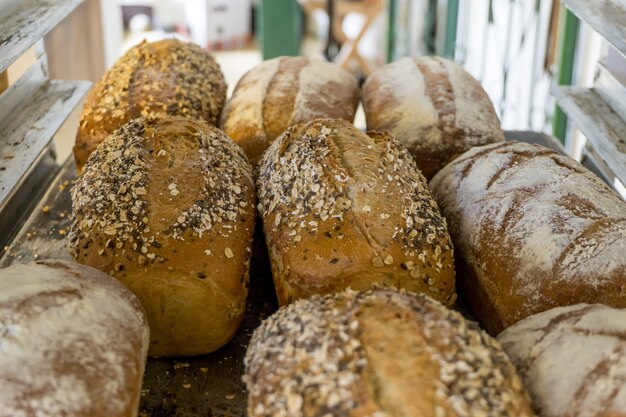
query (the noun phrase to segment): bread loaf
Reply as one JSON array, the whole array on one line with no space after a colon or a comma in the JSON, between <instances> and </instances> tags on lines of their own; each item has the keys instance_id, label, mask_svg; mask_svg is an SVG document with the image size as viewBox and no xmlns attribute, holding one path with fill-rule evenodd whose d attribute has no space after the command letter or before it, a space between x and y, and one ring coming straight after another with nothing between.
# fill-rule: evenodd
<instances>
[{"instance_id":1,"label":"bread loaf","mask_svg":"<svg viewBox=\"0 0 626 417\"><path fill-rule=\"evenodd\" d=\"M430 183L433 194L448 222L456 252L459 289L474 315L491 334L496 334L523 318L552 308L585 302L606 304L616 307L626 307L626 203L598 178L575 161L541 146L514 142L507 142L472 149L445 167Z\"/></svg>"},{"instance_id":2,"label":"bread loaf","mask_svg":"<svg viewBox=\"0 0 626 417\"><path fill-rule=\"evenodd\" d=\"M427 293L450 306L455 301L453 259L452 248L445 221L440 215L423 178L407 150L387 133L364 134L345 120L320 119L306 124L293 126L273 143L261 161L257 180L260 211L269 252L272 272L280 305L299 298L338 291L346 288L365 289L376 283Z\"/></svg>"},{"instance_id":3,"label":"bread loaf","mask_svg":"<svg viewBox=\"0 0 626 417\"><path fill-rule=\"evenodd\" d=\"M247 292L250 249L255 218L255 197L251 169L240 149L218 129L203 122L177 116L162 116L156 118L136 119L125 125L104 141L92 155L72 190L73 222L70 236L72 253L77 261L97 268L119 279L138 296L146 310L152 333L150 352L153 356L174 355L191 355L211 352L230 340L242 319Z\"/></svg>"},{"instance_id":4,"label":"bread loaf","mask_svg":"<svg viewBox=\"0 0 626 417\"><path fill-rule=\"evenodd\" d=\"M529 417L533 415L528 397L513 366L496 341L460 315L426 296L379 289L366 292L347 291L323 297L316 296L287 306L270 317L254 332L245 358L249 416L334 416L445 417L468 416Z\"/></svg>"},{"instance_id":5,"label":"bread loaf","mask_svg":"<svg viewBox=\"0 0 626 417\"><path fill-rule=\"evenodd\" d=\"M390 130L399 141L406 146L416 159L418 166L426 178L430 179L437 172L457 156L474 146L484 145L505 140L492 104L479 83L461 67L453 62L440 57L422 57L418 58L404 58L379 68L368 77L363 87L363 102L368 130Z\"/></svg>"},{"instance_id":6,"label":"bread loaf","mask_svg":"<svg viewBox=\"0 0 626 417\"><path fill-rule=\"evenodd\" d=\"M510 327L497 337L517 368L529 392L539 417L626 417L626 311L601 305L578 304L573 306L555 308L527 318Z\"/></svg>"},{"instance_id":7,"label":"bread loaf","mask_svg":"<svg viewBox=\"0 0 626 417\"><path fill-rule=\"evenodd\" d=\"M88 157L105 138L131 119L141 116L147 117L160 114L188 116L216 124L226 98L226 84L219 66L210 54L195 44L186 43L173 39L169 39L151 43L143 42L127 51L105 74L102 80L97 83L86 99L74 147L74 152L77 168L81 170Z\"/></svg>"},{"instance_id":8,"label":"bread loaf","mask_svg":"<svg viewBox=\"0 0 626 417\"><path fill-rule=\"evenodd\" d=\"M221 126L228 135L243 148L253 164L257 163L266 148L291 125L307 122L317 118L336 118L353 121L359 98L359 89L356 80L351 74L335 64L320 60L301 57L279 57L262 63L248 71L238 83L232 96L226 104L221 120Z\"/></svg>"},{"instance_id":9,"label":"bread loaf","mask_svg":"<svg viewBox=\"0 0 626 417\"><path fill-rule=\"evenodd\" d=\"M149 336L148 325L139 301L117 281L97 270L65 261L51 260L15 266L0 270L0 416L5 417L126 417L137 416Z\"/></svg>"}]
</instances>

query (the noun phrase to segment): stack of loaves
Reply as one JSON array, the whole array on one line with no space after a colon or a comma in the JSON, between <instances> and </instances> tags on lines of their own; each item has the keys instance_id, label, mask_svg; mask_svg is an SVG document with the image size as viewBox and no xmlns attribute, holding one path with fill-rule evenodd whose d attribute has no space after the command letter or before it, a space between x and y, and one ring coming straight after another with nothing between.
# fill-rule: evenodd
<instances>
[{"instance_id":1,"label":"stack of loaves","mask_svg":"<svg viewBox=\"0 0 626 417\"><path fill-rule=\"evenodd\" d=\"M136 416L146 356L196 355L214 351L232 339L244 315L255 218L260 218L280 310L254 331L245 360L249 416L457 417L466 416L626 416L626 333L624 312L626 296L626 203L577 162L539 146L505 141L496 113L480 84L456 64L441 58L406 58L380 68L365 81L362 96L369 131L365 133L351 125L361 93L353 76L334 64L303 58L280 57L260 64L243 76L227 102L225 80L214 58L197 46L170 40L136 45L109 70L86 101L74 150L80 174L72 190L73 220L69 243L72 256L81 265L55 260L12 267L0 273L0 387L0 415ZM469 321L449 308L457 306L457 289L460 301L480 324Z\"/></svg>"}]
</instances>

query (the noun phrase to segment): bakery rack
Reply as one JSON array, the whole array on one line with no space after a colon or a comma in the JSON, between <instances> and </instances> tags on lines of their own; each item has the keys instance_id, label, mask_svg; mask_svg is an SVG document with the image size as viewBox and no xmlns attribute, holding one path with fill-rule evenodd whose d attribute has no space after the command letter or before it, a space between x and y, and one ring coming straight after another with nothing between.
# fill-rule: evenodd
<instances>
[{"instance_id":1,"label":"bakery rack","mask_svg":"<svg viewBox=\"0 0 626 417\"><path fill-rule=\"evenodd\" d=\"M52 174L58 167L51 142L54 135L88 91L90 82L48 80L47 59L41 38L68 15L82 1L78 0L47 0L3 1L0 11L0 75L30 49L34 48L35 62L19 78L0 95L0 249L6 244L14 233L19 218L31 208L35 196L39 194Z\"/></svg>"},{"instance_id":2,"label":"bakery rack","mask_svg":"<svg viewBox=\"0 0 626 417\"><path fill-rule=\"evenodd\" d=\"M581 162L612 186L626 199L626 86L603 64L599 62L594 85L588 88L554 85L552 91L559 105L587 138L587 142L583 150ZM626 67L626 3L622 0L563 0L564 5L581 20L585 22L601 35L608 44L609 52L615 54L622 64Z\"/></svg>"}]
</instances>

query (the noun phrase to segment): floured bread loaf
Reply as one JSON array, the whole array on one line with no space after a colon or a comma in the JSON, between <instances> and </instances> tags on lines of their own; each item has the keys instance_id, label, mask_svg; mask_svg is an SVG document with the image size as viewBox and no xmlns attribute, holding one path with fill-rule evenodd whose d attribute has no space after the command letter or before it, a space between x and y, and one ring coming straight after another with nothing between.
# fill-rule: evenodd
<instances>
[{"instance_id":1,"label":"floured bread loaf","mask_svg":"<svg viewBox=\"0 0 626 417\"><path fill-rule=\"evenodd\" d=\"M178 116L161 116L156 118L136 119L125 125L104 141L91 156L72 190L73 222L70 237L71 253L77 261L97 268L119 279L138 296L146 310L152 333L150 352L153 356L191 355L211 352L228 342L236 331L243 316L247 292L250 251L255 219L255 193L251 169L242 151L222 131L204 122Z\"/></svg>"},{"instance_id":2,"label":"floured bread loaf","mask_svg":"<svg viewBox=\"0 0 626 417\"><path fill-rule=\"evenodd\" d=\"M359 98L359 89L355 78L348 72L335 64L320 60L301 57L279 57L262 63L246 73L238 83L232 96L225 106L220 125L229 136L244 149L252 164L256 164L267 147L291 125L307 122L317 118L336 118L353 121Z\"/></svg>"},{"instance_id":3,"label":"floured bread loaf","mask_svg":"<svg viewBox=\"0 0 626 417\"><path fill-rule=\"evenodd\" d=\"M126 417L137 416L143 375L149 340L148 325L142 308L135 296L116 280L93 268L59 260L48 260L22 265L16 265L0 270L0 417Z\"/></svg>"},{"instance_id":4,"label":"floured bread loaf","mask_svg":"<svg viewBox=\"0 0 626 417\"><path fill-rule=\"evenodd\" d=\"M429 179L454 158L474 146L484 145L505 140L492 104L479 83L461 67L453 62L440 57L421 57L419 58L405 58L378 68L366 81L363 87L363 102L368 130L390 130L399 141L409 149L425 177Z\"/></svg>"},{"instance_id":5,"label":"floured bread loaf","mask_svg":"<svg viewBox=\"0 0 626 417\"><path fill-rule=\"evenodd\" d=\"M448 221L456 252L459 288L474 315L491 334L496 334L523 318L555 307L582 303L601 303L616 307L626 307L626 202L598 178L575 161L541 146L514 142L507 142L472 149L451 163L433 178L430 185L434 196Z\"/></svg>"},{"instance_id":6,"label":"floured bread loaf","mask_svg":"<svg viewBox=\"0 0 626 417\"><path fill-rule=\"evenodd\" d=\"M378 289L366 292L347 291L323 297L315 296L306 300L300 300L280 310L263 322L253 335L245 359L249 417L280 416L299 417L310 416L459 417L463 416L528 417L533 415L528 397L512 364L497 342L459 314L424 295L404 293L389 289Z\"/></svg>"},{"instance_id":7,"label":"floured bread loaf","mask_svg":"<svg viewBox=\"0 0 626 417\"><path fill-rule=\"evenodd\" d=\"M540 417L626 417L626 311L601 305L578 304L573 306L555 308L527 318L510 327L497 337L518 370L532 398L536 410Z\"/></svg>"},{"instance_id":8,"label":"floured bread loaf","mask_svg":"<svg viewBox=\"0 0 626 417\"><path fill-rule=\"evenodd\" d=\"M127 122L140 116L147 117L158 115L177 115L190 117L216 124L225 101L227 88L224 78L219 66L210 54L195 44L181 42L175 39L167 39L151 43L143 42L127 51L105 74L102 80L95 85L86 100L77 134L74 152L77 168L81 170L88 157L107 136Z\"/></svg>"},{"instance_id":9,"label":"floured bread loaf","mask_svg":"<svg viewBox=\"0 0 626 417\"><path fill-rule=\"evenodd\" d=\"M441 216L424 179L407 150L386 133L363 133L344 120L321 119L305 124L293 126L273 143L260 162L257 180L260 212L270 256L271 266L279 303L285 304L299 298L334 292L347 288L366 289L375 283L426 293L449 306L455 302L453 256L445 221Z\"/></svg>"}]
</instances>

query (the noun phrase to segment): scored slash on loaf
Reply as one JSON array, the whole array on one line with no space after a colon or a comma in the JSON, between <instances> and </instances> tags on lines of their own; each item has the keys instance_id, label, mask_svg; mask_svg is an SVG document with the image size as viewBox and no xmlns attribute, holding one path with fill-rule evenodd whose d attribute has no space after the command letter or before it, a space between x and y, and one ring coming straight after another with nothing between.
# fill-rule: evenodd
<instances>
[{"instance_id":1,"label":"scored slash on loaf","mask_svg":"<svg viewBox=\"0 0 626 417\"><path fill-rule=\"evenodd\" d=\"M484 327L494 335L523 318L554 307L586 302L599 303L622 308L626 307L626 203L608 186L576 161L541 146L515 142L507 142L474 148L448 165L434 177L430 184L433 194L449 224L449 229L455 245L459 288L471 311Z\"/></svg>"},{"instance_id":2,"label":"scored slash on loaf","mask_svg":"<svg viewBox=\"0 0 626 417\"><path fill-rule=\"evenodd\" d=\"M252 164L256 164L267 147L289 127L295 124L307 122L317 118L336 118L352 122L355 114L359 99L359 90L357 82L353 75L335 64L320 60L301 57L279 57L262 63L248 71L238 83L232 96L225 105L220 124L225 133L244 149Z\"/></svg>"},{"instance_id":3,"label":"scored slash on loaf","mask_svg":"<svg viewBox=\"0 0 626 417\"><path fill-rule=\"evenodd\" d=\"M0 416L7 417L35 416L40 417L79 416L106 417L137 417L143 375L149 342L149 330L144 311L136 297L119 282L96 269L61 260L46 260L23 265L16 264L0 271Z\"/></svg>"},{"instance_id":4,"label":"scored slash on loaf","mask_svg":"<svg viewBox=\"0 0 626 417\"><path fill-rule=\"evenodd\" d=\"M246 372L244 379L248 389L248 415L252 417L271 416L299 417L304 416L337 416L354 417L377 416L446 417L478 416L533 417L529 399L513 366L496 341L471 322L425 295L405 293L390 289L376 289L365 292L346 291L323 297L317 296L290 304L271 316L255 330L245 358Z\"/></svg>"},{"instance_id":5,"label":"scored slash on loaf","mask_svg":"<svg viewBox=\"0 0 626 417\"><path fill-rule=\"evenodd\" d=\"M204 120L212 124L216 124L225 101L227 88L224 78L219 66L209 53L195 44L182 42L175 39L167 39L151 43L145 41L135 46L125 53L105 74L101 81L97 83L87 98L83 110L74 148L75 159L78 170L82 169L88 157L105 138L131 119L141 116L146 117L158 115L178 115Z\"/></svg>"},{"instance_id":6,"label":"scored slash on loaf","mask_svg":"<svg viewBox=\"0 0 626 417\"><path fill-rule=\"evenodd\" d=\"M299 298L338 291L345 288L366 289L375 283L426 293L450 306L455 300L452 248L445 221L440 215L426 183L406 149L386 133L363 133L347 122L341 120L321 119L309 123L293 126L273 143L260 162L257 183L260 210L279 304L285 304Z\"/></svg>"},{"instance_id":7,"label":"scored slash on loaf","mask_svg":"<svg viewBox=\"0 0 626 417\"><path fill-rule=\"evenodd\" d=\"M363 87L363 103L368 130L390 130L399 142L405 145L416 159L419 168L428 180L454 158L474 146L504 141L504 136L492 104L480 84L458 64L441 57L421 57L419 58L404 58L381 67L368 77Z\"/></svg>"},{"instance_id":8,"label":"scored slash on loaf","mask_svg":"<svg viewBox=\"0 0 626 417\"><path fill-rule=\"evenodd\" d=\"M129 122L104 141L91 156L72 190L73 222L70 239L72 254L77 261L97 268L118 278L136 294L146 309L152 332L150 353L155 356L200 354L211 352L228 342L238 327L243 315L248 287L248 272L255 217L255 194L251 168L240 148L215 127L203 122L177 116L160 116L155 118L140 118Z\"/></svg>"},{"instance_id":9,"label":"scored slash on loaf","mask_svg":"<svg viewBox=\"0 0 626 417\"><path fill-rule=\"evenodd\" d=\"M540 417L566 417L570 416L589 417L601 416L626 417L626 310L612 308L598 304L579 304L572 306L555 308L523 319L500 334L498 339L520 373Z\"/></svg>"}]
</instances>

